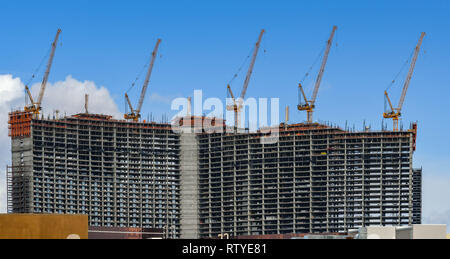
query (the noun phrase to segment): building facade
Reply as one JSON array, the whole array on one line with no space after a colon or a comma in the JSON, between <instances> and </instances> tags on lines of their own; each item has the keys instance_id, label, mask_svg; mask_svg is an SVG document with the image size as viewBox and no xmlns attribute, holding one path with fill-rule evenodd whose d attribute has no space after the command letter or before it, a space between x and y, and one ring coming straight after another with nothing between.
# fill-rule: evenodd
<instances>
[{"instance_id":1,"label":"building facade","mask_svg":"<svg viewBox=\"0 0 450 259\"><path fill-rule=\"evenodd\" d=\"M213 237L225 232L234 235L261 235L299 233L324 233L343 232L360 226L381 225L400 225L421 224L421 169L413 169L412 165L415 143L416 125L406 131L352 132L317 124L296 124L280 129L279 141L274 144L260 144L261 133L232 134L199 134L199 197L200 237Z\"/></svg>"},{"instance_id":2,"label":"building facade","mask_svg":"<svg viewBox=\"0 0 450 259\"><path fill-rule=\"evenodd\" d=\"M279 126L279 142L264 145L260 140L266 135L261 132L219 133L189 133L172 131L170 124L119 121L103 115L81 114L60 119L36 119L23 112L10 113L10 135L12 139L12 165L8 171L8 208L10 212L33 213L88 214L90 227L133 227L165 229L165 236L171 238L210 238L226 233L232 236L265 235L297 233L338 233L363 226L380 225L408 225L421 223L421 169L412 169L417 127L414 123L410 130L394 131L370 131L354 132L319 124L299 124Z\"/></svg>"},{"instance_id":3,"label":"building facade","mask_svg":"<svg viewBox=\"0 0 450 259\"><path fill-rule=\"evenodd\" d=\"M17 213L89 214L89 226L121 227L166 228L170 238L178 238L180 234L180 186L179 135L173 133L167 124L137 123L112 120L110 116L82 114L61 119L34 119L30 114L18 112L10 114L10 134L12 138L12 165L9 169L9 198L8 211Z\"/></svg>"}]
</instances>

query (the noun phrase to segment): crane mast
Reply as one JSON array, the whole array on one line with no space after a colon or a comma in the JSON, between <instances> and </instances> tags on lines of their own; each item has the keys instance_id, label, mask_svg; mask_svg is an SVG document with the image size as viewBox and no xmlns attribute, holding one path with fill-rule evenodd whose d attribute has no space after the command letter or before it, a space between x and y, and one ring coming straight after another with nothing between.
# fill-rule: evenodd
<instances>
[{"instance_id":1,"label":"crane mast","mask_svg":"<svg viewBox=\"0 0 450 259\"><path fill-rule=\"evenodd\" d=\"M256 44L249 67L244 83L242 91L239 99L236 100L234 96L230 86L228 85L227 84L227 89L230 94L232 98L233 104L227 106L227 110L234 111L235 127L239 127L240 119L240 113L243 107L243 101L245 97L248 87L253 70L257 56L260 46L262 38L266 30L262 29L258 38L258 40Z\"/></svg>"},{"instance_id":2,"label":"crane mast","mask_svg":"<svg viewBox=\"0 0 450 259\"><path fill-rule=\"evenodd\" d=\"M128 120L132 120L136 122L138 121L141 116L140 112L142 107L145 96L149 83L154 64L154 63L156 59L158 49L162 39L158 39L154 49L151 56L151 60L147 73L141 93L137 108L135 111L133 108L131 102L127 94L128 93L125 93L125 97L128 104L130 108L130 113L124 115L124 118Z\"/></svg>"},{"instance_id":3,"label":"crane mast","mask_svg":"<svg viewBox=\"0 0 450 259\"><path fill-rule=\"evenodd\" d=\"M53 61L58 40L59 36L61 32L61 29L58 29L56 35L52 44L51 52L49 58L44 76L42 81L40 90L37 102L34 102L34 100L28 87L29 86L25 86L25 88L29 97L31 103L30 105L25 107L25 111L31 112L35 115L38 115L40 113L41 107L42 102L45 90L48 80Z\"/></svg>"},{"instance_id":4,"label":"crane mast","mask_svg":"<svg viewBox=\"0 0 450 259\"><path fill-rule=\"evenodd\" d=\"M328 41L327 42L327 46L325 52L319 72L316 81L313 93L311 100L308 101L305 94L301 84L299 84L299 89L304 99L305 103L304 105L298 105L298 110L307 112L307 122L310 123L312 122L312 115L315 107L315 103L320 85L322 80L331 47L335 32L337 30L337 26L333 26L333 28L330 36Z\"/></svg>"},{"instance_id":5,"label":"crane mast","mask_svg":"<svg viewBox=\"0 0 450 259\"><path fill-rule=\"evenodd\" d=\"M417 45L416 45L414 53L408 73L405 81L400 99L397 108L394 108L390 99L388 95L387 91L385 91L385 96L389 104L390 110L390 112L384 112L383 115L384 118L389 118L393 119L393 129L394 131L398 131L399 127L398 126L399 119L401 115L401 112L404 102L409 85L415 68L415 66L423 39L426 34L425 32L422 32Z\"/></svg>"}]
</instances>

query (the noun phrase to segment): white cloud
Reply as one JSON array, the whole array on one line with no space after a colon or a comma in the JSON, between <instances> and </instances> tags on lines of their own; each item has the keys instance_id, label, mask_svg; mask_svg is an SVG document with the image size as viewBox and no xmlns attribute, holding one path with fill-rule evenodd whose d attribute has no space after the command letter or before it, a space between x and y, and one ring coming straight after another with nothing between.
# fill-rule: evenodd
<instances>
[{"instance_id":1,"label":"white cloud","mask_svg":"<svg viewBox=\"0 0 450 259\"><path fill-rule=\"evenodd\" d=\"M6 174L5 170L7 164L9 164L11 154L10 153L10 141L8 135L8 128L7 124L8 118L8 113L12 107L18 106L21 99L23 103L23 92L24 86L19 78L15 78L11 75L0 75L0 148L0 213L5 212L7 208L6 199Z\"/></svg>"},{"instance_id":2,"label":"white cloud","mask_svg":"<svg viewBox=\"0 0 450 259\"><path fill-rule=\"evenodd\" d=\"M77 113L84 112L84 95L89 93L89 113L98 113L111 115L118 119L123 117L108 90L104 86L98 87L93 81L87 81L81 82L69 76L63 81L59 81L52 84L48 83L43 100L43 112L45 115L52 114L55 110L59 110L61 115L67 114L72 115ZM24 85L19 78L15 78L11 75L0 75L0 173L0 213L5 212L7 208L6 193L6 172L5 174L6 165L10 165L10 140L8 136L8 112L13 109L19 109L23 108L25 99L24 92ZM37 98L40 87L40 83L36 83L31 88L32 95Z\"/></svg>"},{"instance_id":3,"label":"white cloud","mask_svg":"<svg viewBox=\"0 0 450 259\"><path fill-rule=\"evenodd\" d=\"M23 96L23 92L24 86L19 78L14 78L10 75L0 75L0 121L3 125L0 125L0 143L9 143L4 141L9 140L7 133L7 127L8 113L11 109L19 104L20 97ZM4 149L0 149L0 155L3 157L7 153Z\"/></svg>"},{"instance_id":4,"label":"white cloud","mask_svg":"<svg viewBox=\"0 0 450 259\"><path fill-rule=\"evenodd\" d=\"M12 75L0 75L0 105L7 105L21 96L22 91L24 86L19 78L15 78L14 79Z\"/></svg>"}]
</instances>

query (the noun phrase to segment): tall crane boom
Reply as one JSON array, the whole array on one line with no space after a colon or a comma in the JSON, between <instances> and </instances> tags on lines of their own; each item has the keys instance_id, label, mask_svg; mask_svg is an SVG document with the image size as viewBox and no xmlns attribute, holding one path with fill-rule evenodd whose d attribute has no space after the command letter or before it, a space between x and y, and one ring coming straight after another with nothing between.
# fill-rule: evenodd
<instances>
[{"instance_id":1,"label":"tall crane boom","mask_svg":"<svg viewBox=\"0 0 450 259\"><path fill-rule=\"evenodd\" d=\"M333 26L333 27L329 40L327 41L327 45L324 56L318 76L316 81L314 90L313 95L311 100L311 104L314 105L317 97L318 92L325 69L327 62L332 43L333 38L336 30L337 30L337 26Z\"/></svg>"},{"instance_id":2,"label":"tall crane boom","mask_svg":"<svg viewBox=\"0 0 450 259\"><path fill-rule=\"evenodd\" d=\"M333 28L330 36L327 42L327 44L326 48L322 62L316 81L313 93L311 100L308 101L305 94L301 84L299 84L299 88L304 99L305 103L304 105L298 105L298 110L305 111L307 111L307 122L310 123L312 122L312 116L315 106L315 104L318 92L323 76L327 62L330 50L332 45L332 41L334 37L337 26L333 26Z\"/></svg>"},{"instance_id":3,"label":"tall crane boom","mask_svg":"<svg viewBox=\"0 0 450 259\"><path fill-rule=\"evenodd\" d=\"M259 36L258 40L255 46L254 52L252 58L244 83L242 91L240 97L243 100L245 96L253 70L260 45L263 35L266 32L264 31L266 30L262 29Z\"/></svg>"},{"instance_id":4,"label":"tall crane boom","mask_svg":"<svg viewBox=\"0 0 450 259\"><path fill-rule=\"evenodd\" d=\"M236 100L234 96L230 86L228 85L227 84L227 89L230 94L232 98L233 104L227 106L227 110L234 111L235 127L238 127L240 122L240 113L243 107L243 101L245 97L253 70L257 56L260 46L262 38L266 30L262 29L259 36L257 43L256 42L255 47L246 77L244 83L242 91L239 99Z\"/></svg>"},{"instance_id":5,"label":"tall crane boom","mask_svg":"<svg viewBox=\"0 0 450 259\"><path fill-rule=\"evenodd\" d=\"M26 90L31 102L30 106L26 107L25 108L26 111L32 112L36 115L39 114L45 90L48 80L52 65L59 36L61 32L61 29L58 29L56 35L52 44L51 52L49 58L44 76L42 81L40 90L37 102L34 102L34 101L29 90L28 86L26 86Z\"/></svg>"},{"instance_id":6,"label":"tall crane boom","mask_svg":"<svg viewBox=\"0 0 450 259\"><path fill-rule=\"evenodd\" d=\"M45 72L38 98L37 102L38 108L40 108L44 94L47 83L49 76L49 75L53 61L54 56L57 44L58 39L61 32L61 29L58 29L57 33L54 40L52 44L52 48L49 59L47 65L46 72Z\"/></svg>"},{"instance_id":7,"label":"tall crane boom","mask_svg":"<svg viewBox=\"0 0 450 259\"><path fill-rule=\"evenodd\" d=\"M124 114L124 118L129 120L138 121L141 116L140 114L143 103L145 96L149 83L155 60L156 60L157 53L159 46L161 42L161 39L158 39L154 49L151 56L151 59L147 73L141 93L137 108L138 109L134 110L129 99L128 95L125 93L125 97L128 104L131 110L129 114Z\"/></svg>"},{"instance_id":8,"label":"tall crane boom","mask_svg":"<svg viewBox=\"0 0 450 259\"><path fill-rule=\"evenodd\" d=\"M137 110L135 111L139 114L141 110L146 92L147 90L150 78L153 68L159 46L161 42L161 39L158 39L153 52L152 53L151 63L150 63L148 71L144 83L139 101Z\"/></svg>"},{"instance_id":9,"label":"tall crane boom","mask_svg":"<svg viewBox=\"0 0 450 259\"><path fill-rule=\"evenodd\" d=\"M425 32L422 32L418 43L415 49L414 55L412 60L408 74L403 87L402 94L399 101L398 108L399 112L401 111L405 98L407 92L413 73L420 49L423 39L426 34Z\"/></svg>"},{"instance_id":10,"label":"tall crane boom","mask_svg":"<svg viewBox=\"0 0 450 259\"><path fill-rule=\"evenodd\" d=\"M423 32L422 32L418 42L416 46L409 70L405 81L400 99L397 108L394 108L390 99L388 95L387 91L385 91L385 95L390 107L390 112L387 112L383 113L383 117L386 118L392 118L393 120L393 129L394 131L398 131L398 122L401 115L401 112L409 85L415 68L415 66L423 39L427 33Z\"/></svg>"}]
</instances>

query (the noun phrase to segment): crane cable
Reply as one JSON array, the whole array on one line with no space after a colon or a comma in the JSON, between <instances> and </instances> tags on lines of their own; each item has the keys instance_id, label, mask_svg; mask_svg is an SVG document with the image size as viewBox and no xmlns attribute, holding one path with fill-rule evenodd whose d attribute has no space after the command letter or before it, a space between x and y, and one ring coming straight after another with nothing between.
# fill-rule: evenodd
<instances>
[{"instance_id":1,"label":"crane cable","mask_svg":"<svg viewBox=\"0 0 450 259\"><path fill-rule=\"evenodd\" d=\"M135 79L132 83L131 85L126 92L127 93L135 86L137 82L140 78L147 67L149 66L150 62L151 61L149 61L145 63L141 70L138 74Z\"/></svg>"},{"instance_id":2,"label":"crane cable","mask_svg":"<svg viewBox=\"0 0 450 259\"><path fill-rule=\"evenodd\" d=\"M228 85L231 85L234 80L236 79L243 68L251 56L253 51L254 51L254 46L250 51L248 55L246 57L244 61L240 67L238 68L237 72L233 75L232 79L228 82Z\"/></svg>"},{"instance_id":3,"label":"crane cable","mask_svg":"<svg viewBox=\"0 0 450 259\"><path fill-rule=\"evenodd\" d=\"M320 52L316 59L310 67L307 72L304 76L300 82L301 83L303 83L305 79L309 76L312 70L317 63L323 55L325 51L326 46L326 44Z\"/></svg>"},{"instance_id":4,"label":"crane cable","mask_svg":"<svg viewBox=\"0 0 450 259\"><path fill-rule=\"evenodd\" d=\"M135 79L132 83L131 85L126 92L127 93L135 86L137 82L140 78L146 69L150 64L151 61L149 59L144 65L141 70L138 74ZM160 59L162 59L162 54L159 55ZM160 49L161 51L161 48Z\"/></svg>"},{"instance_id":5,"label":"crane cable","mask_svg":"<svg viewBox=\"0 0 450 259\"><path fill-rule=\"evenodd\" d=\"M248 55L246 57L241 65L228 83L227 85L231 86L233 82L238 76L249 59L254 49L254 46L250 51ZM227 88L226 93L228 98L231 98L230 94Z\"/></svg>"},{"instance_id":6,"label":"crane cable","mask_svg":"<svg viewBox=\"0 0 450 259\"><path fill-rule=\"evenodd\" d=\"M137 82L141 77L147 67L149 66L150 62L151 61L147 61L144 65L141 70L138 74L135 79L132 83L131 85L125 93L129 93L136 84ZM126 113L128 113L128 103L126 97L124 97L125 114Z\"/></svg>"},{"instance_id":7,"label":"crane cable","mask_svg":"<svg viewBox=\"0 0 450 259\"><path fill-rule=\"evenodd\" d=\"M325 43L325 44L322 49L319 53L317 57L304 76L301 80L300 82L303 86L303 83L307 78L310 74L312 70L316 65L322 57L324 55L328 42L327 40ZM335 42L336 49L338 49L338 33L336 33L335 39L334 43ZM298 92L299 99L299 103L302 103L303 100L302 99L300 89Z\"/></svg>"},{"instance_id":8,"label":"crane cable","mask_svg":"<svg viewBox=\"0 0 450 259\"><path fill-rule=\"evenodd\" d=\"M30 85L34 79L40 72L41 69L45 61L48 57L49 56L51 51L51 47L50 47L46 55L43 57L38 66L32 74L29 80L26 82L25 86L30 86ZM28 96L25 89L24 88L25 94L25 104L28 105L29 98L27 98ZM31 92L31 89L30 90Z\"/></svg>"},{"instance_id":9,"label":"crane cable","mask_svg":"<svg viewBox=\"0 0 450 259\"><path fill-rule=\"evenodd\" d=\"M405 69L410 62L414 53L415 49L413 49L413 50L409 57L406 61L402 66L399 71L391 82L387 87L385 90L386 93L395 83L400 75ZM387 99L385 95L383 95L384 103L384 108L385 112L387 112L389 111L387 103Z\"/></svg>"},{"instance_id":10,"label":"crane cable","mask_svg":"<svg viewBox=\"0 0 450 259\"><path fill-rule=\"evenodd\" d=\"M46 54L41 60L38 66L33 73L30 78L25 85L27 86L31 85L30 84L36 76L42 67L45 61L49 56L51 52L53 46L51 44ZM62 45L62 33L61 31L59 38L59 43L61 47Z\"/></svg>"},{"instance_id":11,"label":"crane cable","mask_svg":"<svg viewBox=\"0 0 450 259\"><path fill-rule=\"evenodd\" d=\"M393 85L396 81L400 75L405 69L408 64L411 61L415 51L415 48L414 48L409 57L406 61L402 66L400 70L396 75L392 81L388 86L385 91L388 91Z\"/></svg>"},{"instance_id":12,"label":"crane cable","mask_svg":"<svg viewBox=\"0 0 450 259\"><path fill-rule=\"evenodd\" d=\"M52 44L51 44L46 54L44 55L39 64L35 70L32 74L28 81L26 82L25 86L29 86L36 77L40 71L45 61L49 57L52 50ZM28 102L27 93L25 93L25 102L27 106L28 104ZM62 31L60 34L60 39L59 41L61 47L62 45ZM31 89L30 90L31 92Z\"/></svg>"},{"instance_id":13,"label":"crane cable","mask_svg":"<svg viewBox=\"0 0 450 259\"><path fill-rule=\"evenodd\" d=\"M43 57L38 66L32 74L30 78L26 83L25 85L27 86L31 85L30 84L34 79L41 69L45 61L48 57L50 54L52 47L50 46L49 50L48 50L46 55Z\"/></svg>"},{"instance_id":14,"label":"crane cable","mask_svg":"<svg viewBox=\"0 0 450 259\"><path fill-rule=\"evenodd\" d=\"M150 64L151 61L149 59L144 65L136 77L134 81L133 81L131 85L125 93L129 93L136 84L138 80L139 80L146 69ZM124 96L125 102L125 112L128 113L127 101L125 97ZM162 59L162 54L159 55L160 59Z\"/></svg>"},{"instance_id":15,"label":"crane cable","mask_svg":"<svg viewBox=\"0 0 450 259\"><path fill-rule=\"evenodd\" d=\"M257 46L253 46L243 62L231 79L228 83L229 84L226 84L231 86L232 82L237 78L239 74L247 63L250 58L251 58L254 51L256 47ZM265 38L263 38L261 43L260 46L264 45L263 43L265 42ZM266 53L267 51L265 47L263 47L263 53ZM228 90L227 91L227 96L230 97ZM242 89L241 90L242 92Z\"/></svg>"},{"instance_id":16,"label":"crane cable","mask_svg":"<svg viewBox=\"0 0 450 259\"><path fill-rule=\"evenodd\" d=\"M309 68L304 76L301 80L300 82L303 86L303 83L307 78L310 74L312 70L316 65L324 54L326 48L326 44L319 53L319 54L315 60ZM299 103L302 103L302 99L300 90L298 91L299 99Z\"/></svg>"},{"instance_id":17,"label":"crane cable","mask_svg":"<svg viewBox=\"0 0 450 259\"><path fill-rule=\"evenodd\" d=\"M408 63L410 63L414 54L415 50L415 48L414 48L411 53L409 57L406 61L402 66L400 70L396 75L392 81L387 87L385 91L387 92L394 84L395 83L397 79L400 75L405 69ZM385 94L384 96L384 108L386 112L387 110L387 102Z\"/></svg>"}]
</instances>

